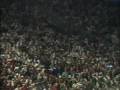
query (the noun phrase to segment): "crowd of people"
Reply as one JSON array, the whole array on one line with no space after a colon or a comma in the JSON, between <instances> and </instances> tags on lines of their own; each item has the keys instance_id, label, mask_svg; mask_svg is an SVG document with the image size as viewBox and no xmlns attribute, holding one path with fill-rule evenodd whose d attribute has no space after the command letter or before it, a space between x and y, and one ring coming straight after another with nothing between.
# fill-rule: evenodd
<instances>
[{"instance_id":1,"label":"crowd of people","mask_svg":"<svg viewBox=\"0 0 120 90\"><path fill-rule=\"evenodd\" d=\"M0 33L0 90L120 90L120 46L120 41L118 37L120 28L119 25L119 9L114 6L108 4L109 0L97 1L99 0L93 0L89 1L85 0L41 0L32 0L8 1L4 0L3 7L2 9L1 7L2 17Z\"/></svg>"},{"instance_id":2,"label":"crowd of people","mask_svg":"<svg viewBox=\"0 0 120 90\"><path fill-rule=\"evenodd\" d=\"M120 86L120 69L119 58L120 52L119 48L117 44L113 44L112 41L108 44L106 44L110 42L108 42L102 37L97 38L96 41L91 41L91 39L87 38L87 37L83 39L78 35L68 35L56 32L53 31L48 28L45 29L38 32L37 30L35 31L28 27L27 26L26 31L23 32L19 30L10 30L6 32L1 33L0 40L0 74L0 82L1 84L0 89L3 90L109 90L119 90ZM20 25L16 26L17 27Z\"/></svg>"}]
</instances>

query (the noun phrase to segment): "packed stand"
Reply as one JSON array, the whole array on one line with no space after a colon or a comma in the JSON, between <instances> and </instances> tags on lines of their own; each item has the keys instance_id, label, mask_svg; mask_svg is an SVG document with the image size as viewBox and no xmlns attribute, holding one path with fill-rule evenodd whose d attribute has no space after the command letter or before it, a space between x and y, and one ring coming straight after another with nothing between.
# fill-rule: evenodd
<instances>
[{"instance_id":1,"label":"packed stand","mask_svg":"<svg viewBox=\"0 0 120 90\"><path fill-rule=\"evenodd\" d=\"M120 46L119 48L120 43L119 37L118 39L120 27L117 27L119 22L119 14L116 13L120 10L115 7L107 6L107 0L103 0L103 2L91 0L91 2L76 0L55 0L51 1L43 0L36 0L36 2L33 0L20 1L10 2L12 3L1 9L3 12L1 24L0 35L0 90L120 90ZM76 32L80 31L79 34ZM66 34L66 32L69 33L71 34Z\"/></svg>"},{"instance_id":2,"label":"packed stand","mask_svg":"<svg viewBox=\"0 0 120 90\"><path fill-rule=\"evenodd\" d=\"M110 89L119 90L120 86L120 69L119 60L120 51L118 46L113 44L108 46L106 42L103 40L101 41L102 37L98 38L96 42L92 41L91 42L89 38L83 38L85 39L81 40L79 35L76 36L74 35L69 36L64 34L55 32L47 29L42 31L36 32L28 27L26 32L13 31L11 30L7 32L1 34L0 39L0 47L1 51L0 62L0 73L0 79L1 87L0 85L1 90L106 90Z\"/></svg>"}]
</instances>

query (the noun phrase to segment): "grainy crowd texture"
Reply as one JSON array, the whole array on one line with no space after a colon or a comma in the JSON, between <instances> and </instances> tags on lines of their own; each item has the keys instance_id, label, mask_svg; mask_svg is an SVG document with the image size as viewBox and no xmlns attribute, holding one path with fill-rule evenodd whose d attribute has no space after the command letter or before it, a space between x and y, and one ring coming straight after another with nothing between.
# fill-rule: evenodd
<instances>
[{"instance_id":1,"label":"grainy crowd texture","mask_svg":"<svg viewBox=\"0 0 120 90\"><path fill-rule=\"evenodd\" d=\"M0 41L0 90L120 90L120 42L119 38L120 32L120 13L119 0L1 0L0 6L1 14Z\"/></svg>"}]
</instances>

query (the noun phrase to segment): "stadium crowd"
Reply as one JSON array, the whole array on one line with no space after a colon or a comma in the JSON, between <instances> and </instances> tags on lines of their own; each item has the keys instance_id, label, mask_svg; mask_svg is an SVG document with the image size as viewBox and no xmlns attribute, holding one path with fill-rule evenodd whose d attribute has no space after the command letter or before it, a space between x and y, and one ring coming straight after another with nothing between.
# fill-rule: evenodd
<instances>
[{"instance_id":1,"label":"stadium crowd","mask_svg":"<svg viewBox=\"0 0 120 90\"><path fill-rule=\"evenodd\" d=\"M96 0L92 0L87 2L87 0L41 0L24 0L16 1L12 2L12 0L9 2L7 0L3 0L8 2L8 3L5 2L5 7L1 9L3 11L0 32L0 90L120 90L120 46L119 48L120 43L118 38L120 29L119 24L119 16L118 11L120 10L103 3L109 0L103 0L103 2ZM58 32L57 31L67 32L80 31L80 34L75 35L73 34L69 34ZM11 3L10 5L6 5L6 4Z\"/></svg>"},{"instance_id":2,"label":"stadium crowd","mask_svg":"<svg viewBox=\"0 0 120 90\"><path fill-rule=\"evenodd\" d=\"M97 38L97 40L95 41L89 41L92 39L86 38L82 40L81 40L79 35L71 35L71 36L56 32L46 29L42 31L37 32L28 27L26 32L22 32L18 30L10 30L7 32L1 34L0 39L0 72L0 79L1 87L0 85L1 90L108 90L108 88L112 90L119 90L120 86L120 74L119 55L120 53L119 48L116 43L114 44L108 44L103 40L100 39L104 37Z\"/></svg>"}]
</instances>

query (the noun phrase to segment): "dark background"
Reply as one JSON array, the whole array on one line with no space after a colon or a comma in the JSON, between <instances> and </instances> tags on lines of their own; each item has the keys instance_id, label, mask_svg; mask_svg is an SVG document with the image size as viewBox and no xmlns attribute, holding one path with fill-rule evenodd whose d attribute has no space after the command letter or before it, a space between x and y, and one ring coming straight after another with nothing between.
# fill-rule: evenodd
<instances>
[{"instance_id":1,"label":"dark background","mask_svg":"<svg viewBox=\"0 0 120 90\"><path fill-rule=\"evenodd\" d=\"M1 0L0 4L1 8L1 18L2 22L7 23L8 25L14 22L20 23L21 25L26 26L30 26L35 29L38 27L42 27L43 26L51 28L56 31L59 32L70 34L88 34L95 33L101 35L99 34L108 33L112 33L115 31L119 32L120 28L120 0ZM43 24L44 22L44 26Z\"/></svg>"}]
</instances>

